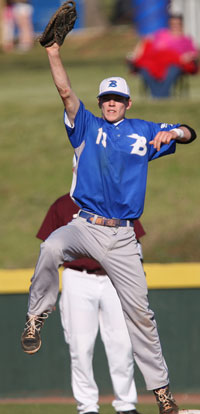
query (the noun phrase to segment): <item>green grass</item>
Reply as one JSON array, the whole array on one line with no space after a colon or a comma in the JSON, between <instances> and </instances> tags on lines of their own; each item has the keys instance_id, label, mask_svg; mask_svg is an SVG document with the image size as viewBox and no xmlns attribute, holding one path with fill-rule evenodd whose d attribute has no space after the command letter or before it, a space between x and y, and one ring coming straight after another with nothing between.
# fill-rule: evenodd
<instances>
[{"instance_id":1,"label":"green grass","mask_svg":"<svg viewBox=\"0 0 200 414\"><path fill-rule=\"evenodd\" d=\"M62 104L51 78L45 50L37 44L32 51L24 55L1 55L0 100L0 120L1 126L0 145L1 185L0 189L1 205L1 235L0 268L34 267L38 252L39 243L35 235L50 204L57 198L69 190L72 176L71 171L72 149L67 138L62 120L63 114ZM200 201L199 184L200 172L199 168L200 150L199 139L189 146L179 146L176 155L164 158L150 164L145 210L142 220L147 234L143 239L145 262L162 262L199 261L200 224L199 217L199 207ZM175 98L164 101L153 101L142 92L139 78L130 74L125 64L125 56L132 48L136 40L129 28L116 28L99 35L74 35L67 39L62 49L63 62L68 69L74 90L90 110L99 114L96 102L99 82L105 77L114 75L125 76L132 90L133 104L129 116L142 118L158 122L181 122L191 124L199 133L200 125L199 109L200 99L200 76L190 77L190 95L186 98Z\"/></svg>"},{"instance_id":2,"label":"green grass","mask_svg":"<svg viewBox=\"0 0 200 414\"><path fill-rule=\"evenodd\" d=\"M3 405L1 403L0 408L3 414L67 414L76 414L76 407L72 405L56 404L12 404ZM138 406L138 410L144 414L157 414L157 409L155 405L143 405ZM115 413L114 409L109 405L102 405L100 411L101 414L108 414Z\"/></svg>"},{"instance_id":3,"label":"green grass","mask_svg":"<svg viewBox=\"0 0 200 414\"><path fill-rule=\"evenodd\" d=\"M3 414L67 414L76 414L76 409L75 405L57 404L0 404L0 408ZM143 414L158 414L158 409L155 404L138 404L137 407L138 411ZM111 405L105 404L100 406L100 414L114 414L115 412ZM200 405L191 405L187 407L185 405L184 408L200 409Z\"/></svg>"}]
</instances>

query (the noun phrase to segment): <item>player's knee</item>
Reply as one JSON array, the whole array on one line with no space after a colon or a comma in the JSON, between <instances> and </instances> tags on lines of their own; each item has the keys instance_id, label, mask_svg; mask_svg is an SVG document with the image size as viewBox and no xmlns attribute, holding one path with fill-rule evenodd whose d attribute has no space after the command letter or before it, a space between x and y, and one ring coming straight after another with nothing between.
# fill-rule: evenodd
<instances>
[{"instance_id":1,"label":"player's knee","mask_svg":"<svg viewBox=\"0 0 200 414\"><path fill-rule=\"evenodd\" d=\"M59 247L59 242L56 242L56 240L49 238L41 244L41 253L44 253L45 255L57 258L62 257L62 250L60 245Z\"/></svg>"}]
</instances>

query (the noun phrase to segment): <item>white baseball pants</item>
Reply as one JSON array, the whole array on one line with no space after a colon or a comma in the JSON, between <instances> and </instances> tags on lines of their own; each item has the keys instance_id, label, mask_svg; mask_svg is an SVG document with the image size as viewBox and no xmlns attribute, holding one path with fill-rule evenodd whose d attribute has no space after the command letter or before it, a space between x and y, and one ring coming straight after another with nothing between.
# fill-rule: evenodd
<instances>
[{"instance_id":1,"label":"white baseball pants","mask_svg":"<svg viewBox=\"0 0 200 414\"><path fill-rule=\"evenodd\" d=\"M78 413L82 414L88 412L98 412L99 408L98 402L99 398L98 388L94 378L92 362L95 342L99 328L102 340L104 344L106 354L115 398L112 404L116 411L126 411L134 409L137 401L137 394L134 380L133 378L134 368L132 347L118 296L108 276L101 276L73 270L68 268L63 271L62 282L62 291L59 303L62 323L64 331L65 340L69 345L71 360L71 374L73 395L77 402Z\"/></svg>"}]
</instances>

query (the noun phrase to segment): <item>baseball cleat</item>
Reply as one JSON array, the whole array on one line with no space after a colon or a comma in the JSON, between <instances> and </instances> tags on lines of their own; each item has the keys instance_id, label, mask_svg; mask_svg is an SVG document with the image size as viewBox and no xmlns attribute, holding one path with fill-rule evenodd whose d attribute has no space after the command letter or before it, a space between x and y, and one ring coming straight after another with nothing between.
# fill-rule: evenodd
<instances>
[{"instance_id":1,"label":"baseball cleat","mask_svg":"<svg viewBox=\"0 0 200 414\"><path fill-rule=\"evenodd\" d=\"M24 352L28 354L33 354L37 352L40 348L41 346L41 342L40 331L44 324L44 320L48 318L48 314L49 313L45 312L40 315L27 315L25 327L21 337L21 345L23 349Z\"/></svg>"},{"instance_id":2,"label":"baseball cleat","mask_svg":"<svg viewBox=\"0 0 200 414\"><path fill-rule=\"evenodd\" d=\"M177 406L175 401L170 391L169 392L169 387L168 385L164 387L157 389L153 391L155 395L159 409L159 414L178 414L179 410L178 406Z\"/></svg>"}]
</instances>

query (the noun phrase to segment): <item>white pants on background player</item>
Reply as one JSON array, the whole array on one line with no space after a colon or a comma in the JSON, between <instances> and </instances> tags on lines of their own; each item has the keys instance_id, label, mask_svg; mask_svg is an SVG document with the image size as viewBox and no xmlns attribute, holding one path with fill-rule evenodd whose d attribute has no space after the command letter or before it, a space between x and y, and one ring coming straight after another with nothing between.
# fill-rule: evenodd
<instances>
[{"instance_id":1,"label":"white pants on background player","mask_svg":"<svg viewBox=\"0 0 200 414\"><path fill-rule=\"evenodd\" d=\"M78 413L95 412L99 411L98 401L99 397L98 388L94 378L92 363L94 346L99 327L102 340L104 344L115 398L112 404L116 411L126 411L134 409L137 401L137 394L133 376L134 372L133 352L128 332L118 296L108 276L92 274L89 274L85 271L78 271L67 268L63 271L62 284L62 292L59 304L60 306L61 319L64 331L65 340L69 345L71 360L71 371L73 395L77 402Z\"/></svg>"}]
</instances>

